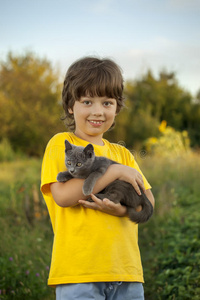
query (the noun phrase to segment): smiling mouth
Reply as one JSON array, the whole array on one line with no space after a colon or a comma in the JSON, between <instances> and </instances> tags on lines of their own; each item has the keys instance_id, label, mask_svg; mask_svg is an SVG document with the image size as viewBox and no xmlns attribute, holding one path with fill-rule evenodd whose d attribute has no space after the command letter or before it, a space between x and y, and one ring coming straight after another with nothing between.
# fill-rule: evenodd
<instances>
[{"instance_id":1,"label":"smiling mouth","mask_svg":"<svg viewBox=\"0 0 200 300\"><path fill-rule=\"evenodd\" d=\"M88 120L89 122L95 125L101 125L104 121L99 120L99 121L92 120Z\"/></svg>"}]
</instances>

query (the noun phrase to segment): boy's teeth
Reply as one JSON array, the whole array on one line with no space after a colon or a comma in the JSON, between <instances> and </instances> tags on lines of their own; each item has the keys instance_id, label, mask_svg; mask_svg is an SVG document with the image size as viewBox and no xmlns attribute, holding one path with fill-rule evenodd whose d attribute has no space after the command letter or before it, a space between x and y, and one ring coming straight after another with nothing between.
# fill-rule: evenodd
<instances>
[{"instance_id":1,"label":"boy's teeth","mask_svg":"<svg viewBox=\"0 0 200 300\"><path fill-rule=\"evenodd\" d=\"M89 121L95 124L99 124L103 122L100 121Z\"/></svg>"}]
</instances>

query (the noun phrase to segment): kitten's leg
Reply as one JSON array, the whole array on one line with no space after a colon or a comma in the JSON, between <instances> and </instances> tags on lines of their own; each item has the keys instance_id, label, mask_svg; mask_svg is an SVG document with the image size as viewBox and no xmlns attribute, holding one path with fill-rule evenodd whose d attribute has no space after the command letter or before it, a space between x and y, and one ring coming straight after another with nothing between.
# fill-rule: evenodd
<instances>
[{"instance_id":1,"label":"kitten's leg","mask_svg":"<svg viewBox=\"0 0 200 300\"><path fill-rule=\"evenodd\" d=\"M67 171L62 172L58 173L57 177L57 181L61 182L65 182L73 178L71 174Z\"/></svg>"},{"instance_id":2,"label":"kitten's leg","mask_svg":"<svg viewBox=\"0 0 200 300\"><path fill-rule=\"evenodd\" d=\"M83 187L83 194L86 196L91 194L93 190L95 184L98 178L99 178L104 174L101 171L99 172L93 172L85 179Z\"/></svg>"}]
</instances>

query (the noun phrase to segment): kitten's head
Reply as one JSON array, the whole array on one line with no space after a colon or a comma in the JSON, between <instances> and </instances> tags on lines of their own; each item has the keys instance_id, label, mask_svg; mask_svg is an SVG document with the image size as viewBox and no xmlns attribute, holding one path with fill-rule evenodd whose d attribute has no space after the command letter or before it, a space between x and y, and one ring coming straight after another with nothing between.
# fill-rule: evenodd
<instances>
[{"instance_id":1,"label":"kitten's head","mask_svg":"<svg viewBox=\"0 0 200 300\"><path fill-rule=\"evenodd\" d=\"M69 173L74 177L81 178L86 178L89 174L95 158L94 149L92 144L88 144L85 148L80 146L76 146L72 144L69 143L68 140L65 140L65 163Z\"/></svg>"}]
</instances>

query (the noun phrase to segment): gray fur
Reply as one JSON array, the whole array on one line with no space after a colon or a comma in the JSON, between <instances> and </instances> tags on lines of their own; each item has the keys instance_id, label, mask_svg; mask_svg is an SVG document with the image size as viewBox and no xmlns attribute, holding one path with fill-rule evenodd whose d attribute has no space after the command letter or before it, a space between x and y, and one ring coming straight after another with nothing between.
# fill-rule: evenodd
<instances>
[{"instance_id":1,"label":"gray fur","mask_svg":"<svg viewBox=\"0 0 200 300\"><path fill-rule=\"evenodd\" d=\"M94 151L92 144L88 144L85 148L80 146L76 146L71 144L65 139L65 163L68 171L58 173L57 177L57 181L61 182L65 182L73 178L81 178L85 179L83 187L83 194L87 196L91 194L97 179L101 177L106 171L108 167L112 164L116 164L118 163L107 158L95 156ZM119 180L115 180L115 181L111 183L102 191L95 195L101 199L107 198L115 203L120 203L126 206L127 210L130 220L136 223L141 223L146 222L150 218L153 213L153 207L151 203L142 190L141 191L142 195L138 195L137 193L131 184L127 182ZM142 209L139 213L135 210L138 205L142 205ZM91 196L86 200L92 201Z\"/></svg>"}]
</instances>

